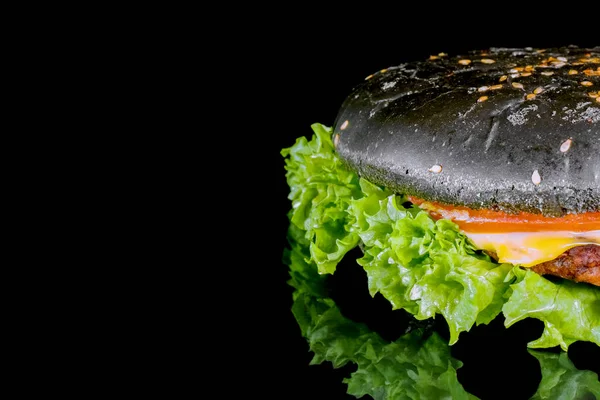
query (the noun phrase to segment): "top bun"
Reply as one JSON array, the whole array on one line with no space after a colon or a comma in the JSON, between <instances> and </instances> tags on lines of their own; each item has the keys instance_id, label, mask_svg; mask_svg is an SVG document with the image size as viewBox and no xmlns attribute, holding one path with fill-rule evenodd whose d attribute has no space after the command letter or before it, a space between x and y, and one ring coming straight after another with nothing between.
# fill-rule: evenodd
<instances>
[{"instance_id":1,"label":"top bun","mask_svg":"<svg viewBox=\"0 0 600 400\"><path fill-rule=\"evenodd\" d=\"M517 49L495 48L452 57L442 53L427 60L408 63L382 70L370 76L347 97L339 112L334 125L334 142L341 158L362 177L396 191L429 200L475 208L484 208L515 212L524 211L553 216L600 210L600 47L589 48L565 47L550 49Z\"/></svg>"}]
</instances>

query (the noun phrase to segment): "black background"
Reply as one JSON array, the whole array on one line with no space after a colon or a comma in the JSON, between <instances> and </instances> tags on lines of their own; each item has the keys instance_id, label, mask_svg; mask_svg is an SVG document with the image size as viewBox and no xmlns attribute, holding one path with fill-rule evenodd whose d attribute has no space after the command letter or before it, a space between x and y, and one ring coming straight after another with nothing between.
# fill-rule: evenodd
<instances>
[{"instance_id":1,"label":"black background","mask_svg":"<svg viewBox=\"0 0 600 400\"><path fill-rule=\"evenodd\" d=\"M316 122L331 125L345 96L368 75L381 69L407 61L425 59L440 52L456 55L472 50L494 47L530 47L539 48L572 45L589 47L600 44L600 39L591 22L567 21L560 14L544 15L533 9L528 13L518 7L485 11L468 11L453 5L450 10L432 12L435 6L426 4L403 10L389 10L375 4L326 13L319 10L290 10L264 22L248 45L260 47L252 90L261 96L252 109L255 137L261 138L255 148L260 150L260 160L254 161L260 170L260 184L248 184L248 190L259 191L258 203L252 205L263 228L259 255L254 253L261 272L252 276L259 279L254 287L255 313L260 316L253 328L256 337L247 356L261 362L253 392L265 393L264 385L271 387L266 393L286 393L276 397L290 399L348 399L342 379L354 370L350 367L334 370L329 363L310 367L311 354L290 311L292 290L287 284L287 267L281 263L287 226L286 214L290 208L283 159L279 153L282 148L291 146L297 137L312 135L310 125ZM457 375L467 390L483 399L507 398L527 399L534 393L541 377L537 361L526 352L526 343L540 336L543 326L536 320L519 322L506 331L500 318L488 326L475 327L468 333L463 333L451 354L465 363ZM400 311L391 312L389 304L378 297L370 298L364 273L353 264L344 264L332 280L333 295L343 312L349 317L367 324L387 338L393 339L400 334L404 318ZM577 367L598 370L600 355L598 346L587 343L575 343L568 351ZM443 320L437 319L436 328L444 335L446 330Z\"/></svg>"}]
</instances>

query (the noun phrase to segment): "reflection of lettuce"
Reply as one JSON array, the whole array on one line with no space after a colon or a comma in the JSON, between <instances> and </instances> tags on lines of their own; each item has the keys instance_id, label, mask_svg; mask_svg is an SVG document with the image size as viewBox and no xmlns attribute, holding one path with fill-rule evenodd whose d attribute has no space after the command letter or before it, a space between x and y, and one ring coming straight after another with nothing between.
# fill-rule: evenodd
<instances>
[{"instance_id":1,"label":"reflection of lettuce","mask_svg":"<svg viewBox=\"0 0 600 400\"><path fill-rule=\"evenodd\" d=\"M526 317L538 318L546 325L542 338L530 343L530 347L548 347L559 345L566 350L575 340L590 341L600 345L600 289L584 284L554 283L534 273L506 264L498 264L478 252L452 222L442 220L435 222L421 209L402 207L404 198L368 182L345 168L335 153L329 128L315 123L313 140L298 139L292 147L281 150L285 159L292 209L290 216L291 225L308 250L307 262L315 265L321 274L331 274L347 252L360 244L365 255L358 261L367 273L371 295L379 292L390 301L394 309L403 308L419 319L431 318L436 314L442 314L450 327L450 343L455 343L461 331L467 331L475 324L488 323L501 312L505 313L507 326ZM306 319L309 315L299 314L296 306L296 316ZM318 307L329 306L322 299Z\"/></svg>"},{"instance_id":2,"label":"reflection of lettuce","mask_svg":"<svg viewBox=\"0 0 600 400\"><path fill-rule=\"evenodd\" d=\"M531 400L563 399L566 400L589 400L600 399L600 382L597 375L591 371L576 369L565 353L556 354L530 350L530 353L536 357L540 363L542 374L542 379L537 391Z\"/></svg>"},{"instance_id":3,"label":"reflection of lettuce","mask_svg":"<svg viewBox=\"0 0 600 400\"><path fill-rule=\"evenodd\" d=\"M337 368L353 362L359 367L344 381L348 386L348 393L357 397L369 395L376 399L478 399L466 392L458 380L456 371L463 363L450 357L450 347L435 333L425 339L422 330L415 330L392 343L387 342L362 324L356 323L343 317L333 300L327 297L324 276L319 274L316 264L310 260L310 245L303 232L292 224L289 231L290 248L285 251L285 261L289 265L291 278L290 283L295 289L293 295L294 301L292 310L314 356L311 365L329 361ZM531 400L589 400L600 399L600 383L596 373L576 369L568 358L566 353L556 354L537 351L529 351L540 361L542 377L539 387Z\"/></svg>"},{"instance_id":4,"label":"reflection of lettuce","mask_svg":"<svg viewBox=\"0 0 600 400\"><path fill-rule=\"evenodd\" d=\"M476 399L467 393L457 379L456 371L463 363L450 357L450 348L441 337L434 333L428 338L424 338L422 330L415 330L392 343L386 342L377 334L370 331L365 325L353 322L343 317L333 301L326 296L323 276L319 275L316 263L310 261L310 245L304 236L304 232L291 224L289 238L290 248L286 253L286 261L289 265L291 277L290 284L295 288L294 295L293 312L300 326L302 334L307 338L310 348L314 353L313 364L329 361L336 367L340 367L350 362L357 364L358 368L350 377L344 380L348 387L348 393L357 397L368 394L375 399Z\"/></svg>"}]
</instances>

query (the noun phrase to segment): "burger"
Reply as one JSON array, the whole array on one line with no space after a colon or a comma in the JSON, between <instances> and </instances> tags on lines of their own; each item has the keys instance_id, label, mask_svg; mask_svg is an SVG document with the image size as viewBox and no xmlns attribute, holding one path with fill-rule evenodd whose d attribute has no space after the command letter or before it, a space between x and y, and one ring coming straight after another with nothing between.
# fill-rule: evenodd
<instances>
[{"instance_id":1,"label":"burger","mask_svg":"<svg viewBox=\"0 0 600 400\"><path fill-rule=\"evenodd\" d=\"M529 349L559 348L565 353L576 340L600 345L600 47L582 48L571 46L551 49L517 48L492 48L459 55L437 54L425 59L386 68L369 75L348 94L331 126L314 123L312 138L302 137L283 151L290 202L288 243L284 259L289 268L295 295L292 310L317 362L328 360L336 367L351 362L359 365L348 381L348 392L358 397L368 393L376 398L469 398L455 378L461 363L451 357L447 346L456 345L462 333L502 317L507 328L527 318L543 322L542 336L528 343ZM450 332L447 343L435 335L427 335L422 325L393 343L387 343L368 329L345 318L326 292L325 278L335 273L343 259L359 252L354 261L365 270L370 295L382 294L394 310L402 309L420 322L442 317ZM596 373L587 386L595 396L600 396Z\"/></svg>"}]
</instances>

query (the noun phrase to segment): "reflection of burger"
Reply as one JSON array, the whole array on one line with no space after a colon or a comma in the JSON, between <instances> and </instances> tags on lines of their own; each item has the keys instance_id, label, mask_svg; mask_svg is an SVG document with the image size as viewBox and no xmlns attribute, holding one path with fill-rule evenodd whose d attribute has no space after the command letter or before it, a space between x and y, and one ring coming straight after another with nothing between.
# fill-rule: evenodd
<instances>
[{"instance_id":1,"label":"reflection of burger","mask_svg":"<svg viewBox=\"0 0 600 400\"><path fill-rule=\"evenodd\" d=\"M600 47L586 49L573 47L554 49L492 49L456 57L440 54L425 61L402 64L373 73L345 99L332 129L315 123L313 140L300 139L284 151L291 203L290 250L286 259L292 270L292 283L296 288L294 311L306 337L315 326L319 308L305 299L316 290L300 278L309 276L310 266L322 275L334 273L340 260L354 248L362 250L357 262L366 270L370 294L380 293L397 309L404 309L421 321L441 314L449 326L450 345L459 340L459 334L503 314L506 327L528 317L544 322L543 335L528 346L540 348L559 346L566 351L575 340L600 344L600 99Z\"/></svg>"}]
</instances>

